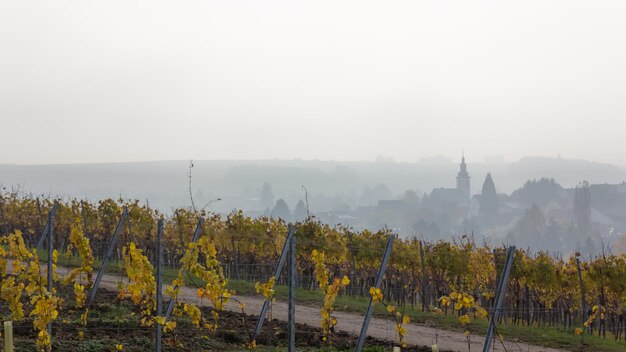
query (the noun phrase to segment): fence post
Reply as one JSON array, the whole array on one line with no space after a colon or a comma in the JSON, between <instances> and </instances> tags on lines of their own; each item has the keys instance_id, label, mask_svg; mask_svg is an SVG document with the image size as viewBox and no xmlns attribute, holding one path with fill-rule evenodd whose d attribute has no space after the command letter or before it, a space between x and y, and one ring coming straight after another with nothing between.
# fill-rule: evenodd
<instances>
[{"instance_id":1,"label":"fence post","mask_svg":"<svg viewBox=\"0 0 626 352\"><path fill-rule=\"evenodd\" d=\"M289 253L290 251L289 260L289 279L288 294L289 298L288 313L288 333L289 339L288 352L295 352L295 307L296 273L296 239L293 235L290 240Z\"/></svg>"},{"instance_id":2,"label":"fence post","mask_svg":"<svg viewBox=\"0 0 626 352\"><path fill-rule=\"evenodd\" d=\"M49 211L48 215L48 219L45 225L41 235L36 245L36 249L38 253L41 248L42 250L43 244L48 234L50 226L50 221L51 217L54 218L58 205L59 204L55 201L51 210Z\"/></svg>"},{"instance_id":3,"label":"fence post","mask_svg":"<svg viewBox=\"0 0 626 352\"><path fill-rule=\"evenodd\" d=\"M274 275L275 283L278 282L279 277L285 262L287 255L288 250L289 252L291 238L293 238L295 233L295 227L291 224L288 229L288 233L277 265L275 269ZM271 303L271 300L266 300L263 305L261 312L259 316L253 337L253 340L256 340L261 331L266 315Z\"/></svg>"},{"instance_id":4,"label":"fence post","mask_svg":"<svg viewBox=\"0 0 626 352\"><path fill-rule=\"evenodd\" d=\"M48 216L48 252L47 275L47 289L49 294L52 294L53 290L53 262L54 240L54 213L51 211ZM48 334L52 340L52 322L49 322L47 326Z\"/></svg>"},{"instance_id":5,"label":"fence post","mask_svg":"<svg viewBox=\"0 0 626 352\"><path fill-rule=\"evenodd\" d=\"M156 271L156 309L155 316L159 317L162 313L162 264L163 248L162 244L163 228L163 219L159 219L157 225L157 236ZM161 352L161 342L162 328L164 327L157 323L155 326L155 352Z\"/></svg>"},{"instance_id":6,"label":"fence post","mask_svg":"<svg viewBox=\"0 0 626 352\"><path fill-rule=\"evenodd\" d=\"M578 276L579 280L581 295L581 309L582 313L581 317L583 322L587 322L587 312L585 294L584 281L583 283L582 273L581 269L579 256L577 254L576 259L576 263Z\"/></svg>"},{"instance_id":7,"label":"fence post","mask_svg":"<svg viewBox=\"0 0 626 352\"><path fill-rule=\"evenodd\" d=\"M510 246L508 249L505 264L501 278L498 285L498 290L496 294L496 298L494 304L494 309L493 309L483 347L483 352L489 352L495 328L495 325L498 319L502 304L504 300L504 296L506 295L506 290L508 279L513 262L515 254L515 246Z\"/></svg>"},{"instance_id":8,"label":"fence post","mask_svg":"<svg viewBox=\"0 0 626 352\"><path fill-rule=\"evenodd\" d=\"M496 282L499 283L498 269L497 252L497 251L495 247L493 250L493 259L495 275Z\"/></svg>"},{"instance_id":9,"label":"fence post","mask_svg":"<svg viewBox=\"0 0 626 352\"><path fill-rule=\"evenodd\" d=\"M232 236L231 239L232 249L232 253L234 264L234 272L235 270L234 276L236 280L240 279L239 258L239 254L237 248L234 236Z\"/></svg>"},{"instance_id":10,"label":"fence post","mask_svg":"<svg viewBox=\"0 0 626 352\"><path fill-rule=\"evenodd\" d=\"M370 297L370 301L368 307L362 327L357 343L355 351L357 352L361 352L367 335L367 332L371 318L373 310L373 299L374 298ZM374 288L380 288L382 280L389 258L392 249L394 237L395 236L391 235L388 240L378 273L376 279Z\"/></svg>"},{"instance_id":11,"label":"fence post","mask_svg":"<svg viewBox=\"0 0 626 352\"><path fill-rule=\"evenodd\" d=\"M93 303L94 299L105 269L107 263L110 258L117 243L117 241L123 225L128 215L128 211L127 207L124 207L123 211L114 233L109 244L107 251L104 256L95 281L88 300L87 303L87 307L90 307Z\"/></svg>"},{"instance_id":12,"label":"fence post","mask_svg":"<svg viewBox=\"0 0 626 352\"><path fill-rule=\"evenodd\" d=\"M426 307L430 303L426 301L427 287L428 285L425 267L425 258L423 246L424 241L420 241L420 252L422 271L422 312L426 311Z\"/></svg>"},{"instance_id":13,"label":"fence post","mask_svg":"<svg viewBox=\"0 0 626 352\"><path fill-rule=\"evenodd\" d=\"M200 234L202 233L204 221L204 218L200 217L198 220L198 222L190 243L196 243L199 238ZM167 322L169 319L173 311L175 302L174 299L170 299L168 303L168 304L165 315L165 321ZM174 290L178 289L178 286L175 286ZM185 274L185 272L183 272L183 277Z\"/></svg>"},{"instance_id":14,"label":"fence post","mask_svg":"<svg viewBox=\"0 0 626 352\"><path fill-rule=\"evenodd\" d=\"M13 337L13 332L12 321L5 321L4 324L4 352L13 352L14 350Z\"/></svg>"}]
</instances>

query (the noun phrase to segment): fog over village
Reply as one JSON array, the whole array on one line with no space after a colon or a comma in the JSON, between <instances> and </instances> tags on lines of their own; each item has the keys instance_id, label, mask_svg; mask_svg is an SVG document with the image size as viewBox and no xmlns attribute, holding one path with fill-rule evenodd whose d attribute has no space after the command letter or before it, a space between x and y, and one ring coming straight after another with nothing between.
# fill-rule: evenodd
<instances>
[{"instance_id":1,"label":"fog over village","mask_svg":"<svg viewBox=\"0 0 626 352\"><path fill-rule=\"evenodd\" d=\"M268 1L193 1L183 4L157 0L148 6L140 1L118 2L105 6L94 0L75 2L5 1L0 8L0 41L7 50L0 55L0 182L7 192L97 200L111 198L136 199L166 212L193 205L226 215L238 208L253 217L268 215L290 221L302 220L307 212L326 224L373 230L388 228L403 237L450 240L454 236L471 235L494 245L503 243L567 254L577 250L590 254L603 247L625 250L619 240L626 231L626 162L623 151L626 81L626 8L623 2L531 1L522 3L443 1Z\"/></svg>"},{"instance_id":2,"label":"fog over village","mask_svg":"<svg viewBox=\"0 0 626 352\"><path fill-rule=\"evenodd\" d=\"M239 209L251 217L270 216L288 221L303 221L309 214L326 224L348 226L358 230L388 228L403 237L416 237L431 240L451 240L467 235L494 245L515 244L521 247L564 254L577 251L591 255L595 254L604 246L618 252L624 251L626 224L626 171L619 166L557 157L526 157L514 162L505 162L503 158L495 156L477 162L461 154L457 160L441 156L422 159L415 163L394 162L392 158L379 156L373 162L344 162L309 160L208 161L180 161L47 165L0 165L0 182L6 191L15 190L31 195L71 197L98 200L113 197L138 200L167 213L178 207L191 208L192 199L195 207L226 214ZM191 171L191 197L188 191Z\"/></svg>"},{"instance_id":3,"label":"fog over village","mask_svg":"<svg viewBox=\"0 0 626 352\"><path fill-rule=\"evenodd\" d=\"M340 0L0 0L0 345L3 352L252 352L521 352L626 352L626 0L549 0Z\"/></svg>"}]
</instances>

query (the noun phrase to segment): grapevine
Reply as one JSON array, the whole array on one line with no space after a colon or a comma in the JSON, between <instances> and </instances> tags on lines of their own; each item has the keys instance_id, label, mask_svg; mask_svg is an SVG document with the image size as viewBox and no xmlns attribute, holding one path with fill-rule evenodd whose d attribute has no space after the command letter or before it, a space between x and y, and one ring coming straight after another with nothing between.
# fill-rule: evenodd
<instances>
[{"instance_id":1,"label":"grapevine","mask_svg":"<svg viewBox=\"0 0 626 352\"><path fill-rule=\"evenodd\" d=\"M407 331L405 325L410 323L410 317L398 311L397 307L390 303L384 301L384 294L380 289L375 287L371 287L369 291L371 298L373 303L379 303L383 305L393 318L396 332L400 346L407 347L407 342L406 344L405 338Z\"/></svg>"},{"instance_id":2,"label":"grapevine","mask_svg":"<svg viewBox=\"0 0 626 352\"><path fill-rule=\"evenodd\" d=\"M626 317L626 255L607 252L603 255L580 257L580 281L575 255L558 256L545 252L517 250L503 304L508 308L503 314L504 324L539 326L559 326L571 333L608 337L623 341L623 322ZM268 217L252 218L239 211L226 217L209 213L199 242L188 246L198 215L186 209L177 209L172 216L165 216L164 262L171 267L182 263L182 272L188 272L201 280L198 297L209 300L215 310L208 316L193 304L177 304L173 315L186 314L197 326L213 331L219 328L218 319L231 293L227 286L227 277L251 280L266 276L275 265L287 233L285 222ZM412 239L397 239L382 285L390 294L381 297L383 291L373 291L379 302L384 300L396 320L398 307L423 304L424 310L458 315L460 325L468 332L474 316L481 317L480 307L492 306L497 282L496 267L502 268L505 249L475 244L469 236L461 236L455 241L421 241L424 257L422 267L419 241ZM76 307L85 309L85 295L90 290L94 253L101 253L116 226L123 207L129 207L129 224L125 225L121 240L131 239L134 245L132 252L129 244L113 256L133 262L132 268L125 266L132 281L123 294L133 299L133 290L139 298L138 304L145 324L161 324L166 332L176 328L175 321L168 322L154 313L154 283L148 258L154 255L154 220L161 215L155 210L134 200L110 199L94 202L74 200L60 200L55 222L55 243L67 255L80 258L76 266L59 281L70 286ZM39 319L40 328L55 315L49 312L57 311L57 318L65 313L60 302L54 303L55 292L45 293L46 275L41 276L40 261L30 248L36 242L45 225L45 214L55 200L30 197L3 193L0 223L0 300L6 313L4 319L19 320L29 316ZM351 297L367 297L380 262L380 249L390 234L388 230L374 231L329 226L312 219L296 225L299 240L298 276L303 287L320 287L325 295L323 309L330 318L334 312L334 272L347 273L351 282L347 287L338 282L337 293L346 290ZM276 283L271 279L255 284L256 291L271 302L275 296ZM166 292L177 301L184 281L180 274ZM324 268L316 266L312 255L314 249L323 257ZM331 318L322 329L332 333L333 322ZM580 317L587 315L594 320L585 323ZM87 324L85 314L80 324ZM45 349L45 340L39 343Z\"/></svg>"},{"instance_id":3,"label":"grapevine","mask_svg":"<svg viewBox=\"0 0 626 352\"><path fill-rule=\"evenodd\" d=\"M464 333L466 337L469 350L470 342L470 337L471 333L469 327L471 320L470 312L474 312L476 316L482 319L487 318L488 314L486 310L479 305L475 300L474 296L468 293L454 292L440 298L442 305L446 306L453 306L454 310L460 314L458 320L464 329Z\"/></svg>"},{"instance_id":4,"label":"grapevine","mask_svg":"<svg viewBox=\"0 0 626 352\"><path fill-rule=\"evenodd\" d=\"M133 303L140 306L140 311L142 316L140 323L144 326L150 326L156 321L153 315L155 309L156 283L153 272L154 268L142 251L136 247L135 243L131 242L128 246L123 248L122 253L123 253L124 265L129 281L128 285L122 287L119 293L120 297L130 296Z\"/></svg>"},{"instance_id":5,"label":"grapevine","mask_svg":"<svg viewBox=\"0 0 626 352\"><path fill-rule=\"evenodd\" d=\"M88 310L85 306L87 296L86 291L90 289L92 285L92 276L94 259L89 239L84 235L80 221L76 220L71 228L70 237L70 243L66 250L66 256L71 257L73 248L75 249L80 259L80 265L69 272L61 281L67 285L72 285L75 297L76 305L79 308L85 308L81 316L81 324L86 327L87 323ZM85 278L86 283L82 282Z\"/></svg>"},{"instance_id":6,"label":"grapevine","mask_svg":"<svg viewBox=\"0 0 626 352\"><path fill-rule=\"evenodd\" d=\"M218 327L219 312L221 312L231 296L231 292L226 288L228 281L225 277L220 263L216 256L218 251L208 237L201 237L197 243L190 243L181 261L182 265L178 273L178 277L174 281L172 286L168 287L166 291L173 299L177 300L181 288L185 284L183 273L188 272L196 276L205 283L203 286L197 289L197 296L200 298L206 298L211 302L213 309L211 313L212 317L212 322L207 322L203 320L199 308L193 304L184 304L183 311L191 318L194 325L201 326L211 331L215 331ZM178 307L176 314L180 314L180 307ZM202 255L203 263L198 261Z\"/></svg>"},{"instance_id":7,"label":"grapevine","mask_svg":"<svg viewBox=\"0 0 626 352\"><path fill-rule=\"evenodd\" d=\"M320 288L325 293L323 305L321 312L321 325L323 332L323 341L325 341L328 346L332 346L332 333L337 322L336 318L332 315L334 310L334 304L337 296L341 289L345 288L350 282L349 278L344 275L341 279L336 277L329 283L330 272L325 265L326 259L325 254L314 249L311 253L311 258L315 264L314 272Z\"/></svg>"}]
</instances>

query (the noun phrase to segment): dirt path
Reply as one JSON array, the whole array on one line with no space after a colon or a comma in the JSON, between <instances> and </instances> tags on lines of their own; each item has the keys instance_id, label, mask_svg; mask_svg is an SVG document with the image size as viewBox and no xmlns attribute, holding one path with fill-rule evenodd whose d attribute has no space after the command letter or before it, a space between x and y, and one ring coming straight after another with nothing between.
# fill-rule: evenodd
<instances>
[{"instance_id":1,"label":"dirt path","mask_svg":"<svg viewBox=\"0 0 626 352\"><path fill-rule=\"evenodd\" d=\"M437 339L440 350L444 350L464 352L468 350L466 338L462 333L410 324L408 324L406 340L410 345L431 346ZM343 312L335 312L338 322L336 329L359 335L364 317L359 314ZM393 323L387 319L372 318L367 334L378 339L394 340L395 334ZM499 341L495 347L495 351L523 352L563 352L560 350L527 344L505 341L506 350ZM316 327L319 326L320 319L319 308L299 305L296 308L296 322ZM263 303L263 299L249 296L233 296L245 305L244 311L249 314L259 314ZM206 300L201 301L197 298L195 289L184 287L181 291L181 300L195 303L199 305L209 305ZM285 321L287 320L288 306L286 302L276 301L273 306L272 314L274 318ZM124 278L120 276L105 274L101 282L101 286L110 290L117 290L117 283ZM484 340L484 336L472 336L471 343L471 351L481 351ZM238 303L230 300L225 309L237 312L241 311Z\"/></svg>"}]
</instances>

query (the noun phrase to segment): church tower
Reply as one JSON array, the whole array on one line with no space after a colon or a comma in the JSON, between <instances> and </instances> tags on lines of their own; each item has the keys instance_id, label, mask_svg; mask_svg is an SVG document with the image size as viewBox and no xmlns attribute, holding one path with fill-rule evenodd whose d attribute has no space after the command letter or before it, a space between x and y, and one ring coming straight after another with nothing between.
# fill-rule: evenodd
<instances>
[{"instance_id":1,"label":"church tower","mask_svg":"<svg viewBox=\"0 0 626 352\"><path fill-rule=\"evenodd\" d=\"M457 190L461 192L469 201L471 196L470 187L470 177L467 172L465 159L463 154L462 158L459 172L457 176Z\"/></svg>"}]
</instances>

